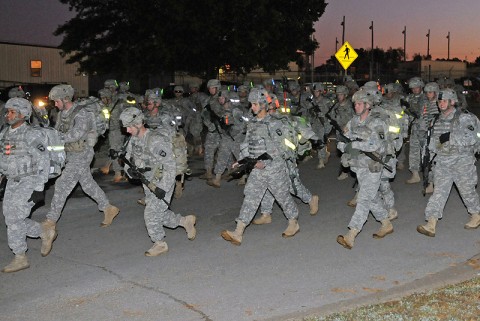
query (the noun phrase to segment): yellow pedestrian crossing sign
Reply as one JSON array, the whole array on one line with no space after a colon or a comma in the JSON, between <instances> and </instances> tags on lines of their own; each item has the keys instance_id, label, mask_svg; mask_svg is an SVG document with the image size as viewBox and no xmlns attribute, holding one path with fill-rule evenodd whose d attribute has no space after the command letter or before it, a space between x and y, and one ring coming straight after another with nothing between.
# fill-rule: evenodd
<instances>
[{"instance_id":1,"label":"yellow pedestrian crossing sign","mask_svg":"<svg viewBox=\"0 0 480 321\"><path fill-rule=\"evenodd\" d=\"M345 70L349 67L358 56L358 55L353 48L348 42L349 41L345 41L345 42L341 47L336 53L335 56Z\"/></svg>"}]
</instances>

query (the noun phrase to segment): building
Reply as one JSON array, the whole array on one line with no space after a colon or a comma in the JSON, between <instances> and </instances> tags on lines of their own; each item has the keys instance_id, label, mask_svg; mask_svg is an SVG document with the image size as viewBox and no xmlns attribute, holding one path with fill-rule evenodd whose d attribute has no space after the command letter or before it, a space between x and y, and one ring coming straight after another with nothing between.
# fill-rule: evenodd
<instances>
[{"instance_id":1,"label":"building","mask_svg":"<svg viewBox=\"0 0 480 321\"><path fill-rule=\"evenodd\" d=\"M0 87L3 88L14 85L29 84L51 84L66 83L71 85L76 89L78 97L88 96L88 77L78 72L79 64L66 64L67 56L63 58L60 54L61 50L54 47L0 42Z\"/></svg>"},{"instance_id":2,"label":"building","mask_svg":"<svg viewBox=\"0 0 480 321\"><path fill-rule=\"evenodd\" d=\"M399 63L397 77L401 79L408 79L415 76L419 76L426 82L434 81L439 78L444 77L455 79L459 79L467 76L467 63L462 61L430 60L423 60L419 61L408 61Z\"/></svg>"}]
</instances>

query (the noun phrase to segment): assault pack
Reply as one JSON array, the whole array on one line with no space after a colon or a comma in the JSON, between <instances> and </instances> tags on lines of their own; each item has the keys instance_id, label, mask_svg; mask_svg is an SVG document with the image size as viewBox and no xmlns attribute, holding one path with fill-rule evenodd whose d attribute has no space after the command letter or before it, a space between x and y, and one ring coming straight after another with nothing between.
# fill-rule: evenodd
<instances>
[{"instance_id":1,"label":"assault pack","mask_svg":"<svg viewBox=\"0 0 480 321\"><path fill-rule=\"evenodd\" d=\"M101 100L96 97L90 96L91 97L79 99L77 102L78 107L75 109L74 114L82 109L84 109L93 115L92 119L91 130L96 133L97 137L104 135L108 128L109 118L109 114L108 109L104 108L103 103L102 105Z\"/></svg>"},{"instance_id":2,"label":"assault pack","mask_svg":"<svg viewBox=\"0 0 480 321\"><path fill-rule=\"evenodd\" d=\"M33 129L41 132L45 136L47 144L47 149L49 156L50 161L48 177L49 179L54 178L60 175L64 166L65 166L66 156L64 145L64 143L61 139L58 130L51 127L32 126Z\"/></svg>"}]
</instances>

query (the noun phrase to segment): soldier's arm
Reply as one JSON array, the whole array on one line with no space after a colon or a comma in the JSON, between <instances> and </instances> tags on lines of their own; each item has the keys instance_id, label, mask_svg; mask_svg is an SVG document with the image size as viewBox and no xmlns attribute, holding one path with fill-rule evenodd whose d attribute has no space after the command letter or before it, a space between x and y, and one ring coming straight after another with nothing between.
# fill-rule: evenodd
<instances>
[{"instance_id":1,"label":"soldier's arm","mask_svg":"<svg viewBox=\"0 0 480 321\"><path fill-rule=\"evenodd\" d=\"M88 117L89 115L84 111L80 111L75 117L74 119L72 128L66 133L62 135L65 142L66 143L70 143L78 141L87 134L89 128L88 121Z\"/></svg>"}]
</instances>

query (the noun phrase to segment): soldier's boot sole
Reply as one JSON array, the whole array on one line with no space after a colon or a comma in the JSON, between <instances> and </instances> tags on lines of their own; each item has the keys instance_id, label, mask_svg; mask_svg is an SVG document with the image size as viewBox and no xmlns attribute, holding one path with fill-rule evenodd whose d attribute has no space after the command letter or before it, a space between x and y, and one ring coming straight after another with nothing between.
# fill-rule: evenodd
<instances>
[{"instance_id":1,"label":"soldier's boot sole","mask_svg":"<svg viewBox=\"0 0 480 321\"><path fill-rule=\"evenodd\" d=\"M344 247L344 248L349 249L349 250L353 248L353 244L349 243L343 235L338 235L337 238L337 243L338 243Z\"/></svg>"},{"instance_id":2,"label":"soldier's boot sole","mask_svg":"<svg viewBox=\"0 0 480 321\"><path fill-rule=\"evenodd\" d=\"M435 232L430 231L426 229L423 225L418 225L417 228L417 232L418 232L424 235L431 237L435 237Z\"/></svg>"},{"instance_id":3,"label":"soldier's boot sole","mask_svg":"<svg viewBox=\"0 0 480 321\"><path fill-rule=\"evenodd\" d=\"M240 237L233 232L226 230L225 230L221 232L221 235L223 239L232 243L233 244L238 246L241 245L242 240L242 236L240 236Z\"/></svg>"}]
</instances>

